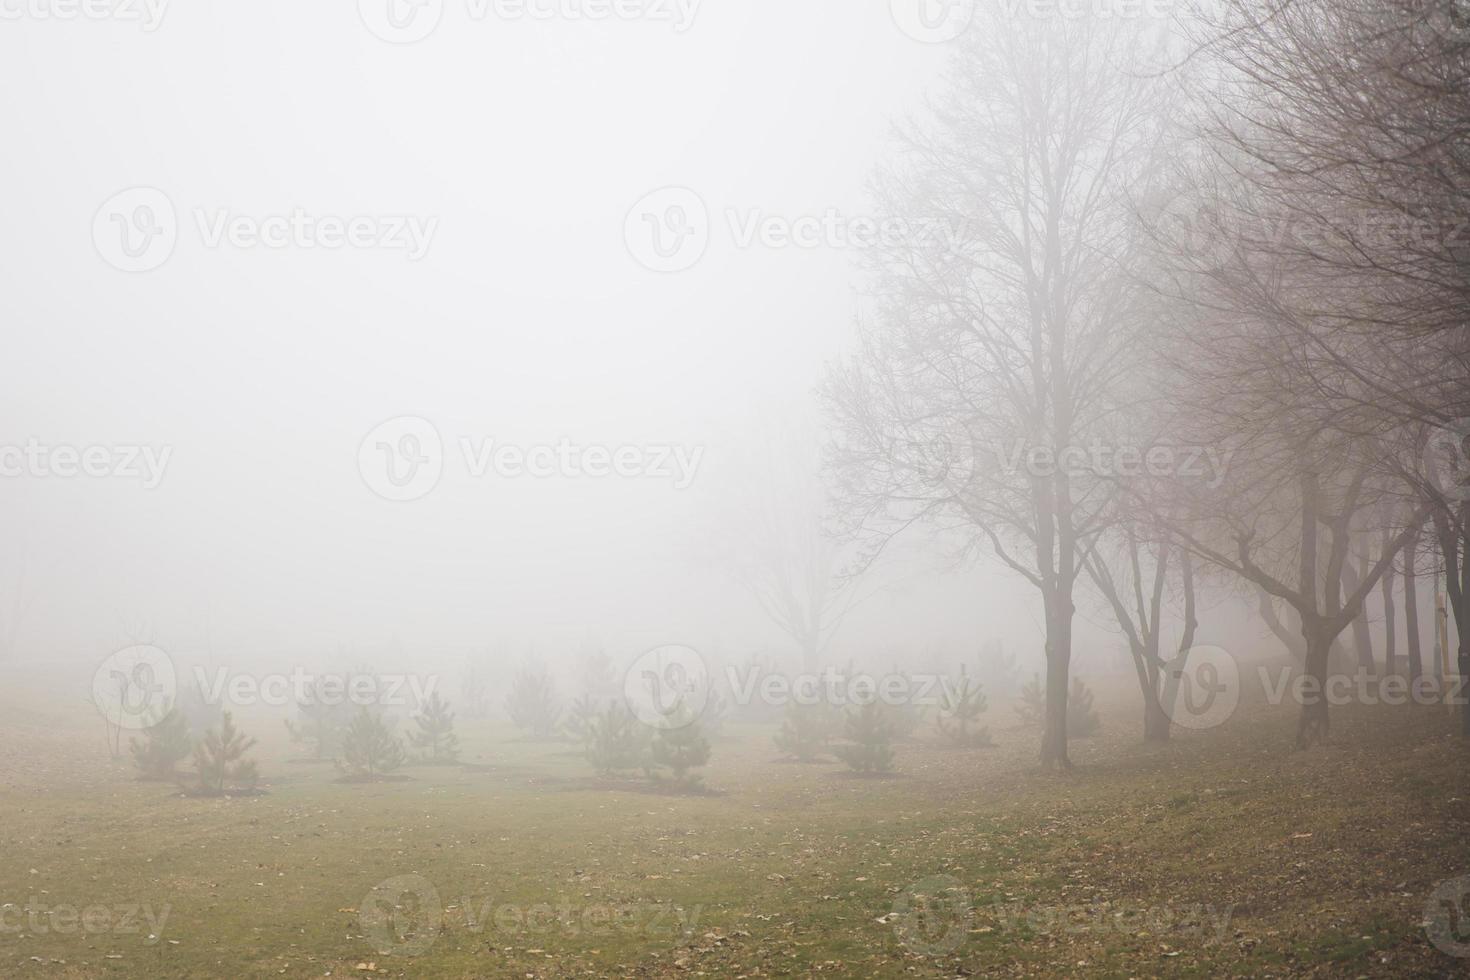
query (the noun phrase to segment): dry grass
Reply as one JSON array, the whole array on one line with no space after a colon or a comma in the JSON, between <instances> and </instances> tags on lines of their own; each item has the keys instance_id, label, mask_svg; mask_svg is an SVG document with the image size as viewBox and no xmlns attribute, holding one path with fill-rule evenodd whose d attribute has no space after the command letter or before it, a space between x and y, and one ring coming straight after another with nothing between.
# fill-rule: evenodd
<instances>
[{"instance_id":1,"label":"dry grass","mask_svg":"<svg viewBox=\"0 0 1470 980\"><path fill-rule=\"evenodd\" d=\"M156 940L143 931L0 931L0 975L48 977L596 976L1046 976L1436 976L1467 973L1467 965L1432 948L1420 923L1434 883L1470 870L1470 785L1464 745L1439 709L1341 709L1331 744L1307 753L1292 753L1289 709L1247 706L1224 728L1153 747L1138 743L1132 709L1120 702L1099 736L1075 744L1073 772L1039 773L1034 764L1035 734L1009 725L1009 708L992 708L994 749L954 749L927 738L900 746L896 779L850 779L839 765L779 763L767 728L735 726L716 746L703 795L599 781L567 744L519 742L499 727L465 727L466 767L412 767L403 782L339 783L330 765L295 762L274 718L244 719L259 735L268 796L215 800L187 798L109 763L98 731L34 712L0 735L0 905L168 909ZM422 956L384 955L362 904L380 881L413 874L434 887L441 928L425 934L422 906L404 903L401 936L431 943ZM924 920L895 914L913 884L946 876L954 901Z\"/></svg>"}]
</instances>

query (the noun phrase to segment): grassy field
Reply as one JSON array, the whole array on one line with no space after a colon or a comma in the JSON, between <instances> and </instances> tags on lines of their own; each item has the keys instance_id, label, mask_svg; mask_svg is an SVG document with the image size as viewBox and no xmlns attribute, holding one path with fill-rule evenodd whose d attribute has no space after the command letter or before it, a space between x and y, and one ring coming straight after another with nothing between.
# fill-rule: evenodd
<instances>
[{"instance_id":1,"label":"grassy field","mask_svg":"<svg viewBox=\"0 0 1470 980\"><path fill-rule=\"evenodd\" d=\"M1470 767L1443 711L1418 707L1338 710L1332 744L1303 754L1289 751L1293 718L1289 709L1247 705L1222 729L1142 746L1131 710L1119 702L1100 735L1075 743L1073 772L1038 772L1034 732L1010 726L1008 706L992 707L996 748L958 751L928 737L901 745L893 778L854 778L839 765L779 762L767 728L734 726L716 745L704 795L676 795L633 783L599 783L569 744L520 742L503 727L464 725L465 766L405 769L406 780L368 784L340 783L329 765L293 761L278 719L245 717L270 787L265 795L228 799L186 798L169 786L135 781L123 763L109 761L99 732L33 707L11 711L0 744L0 976L31 977L940 976L1470 976L1470 962L1437 951L1423 929L1426 902L1438 881L1470 872Z\"/></svg>"}]
</instances>

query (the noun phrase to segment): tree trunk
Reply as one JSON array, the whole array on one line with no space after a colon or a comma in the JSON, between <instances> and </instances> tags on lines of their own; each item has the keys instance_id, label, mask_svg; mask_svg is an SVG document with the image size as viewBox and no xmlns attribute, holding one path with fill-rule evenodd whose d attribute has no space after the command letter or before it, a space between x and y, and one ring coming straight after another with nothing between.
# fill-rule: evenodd
<instances>
[{"instance_id":1,"label":"tree trunk","mask_svg":"<svg viewBox=\"0 0 1470 980\"><path fill-rule=\"evenodd\" d=\"M1456 623L1455 633L1458 647L1458 682L1461 686L1454 692L1464 700L1466 692L1464 686L1470 677L1470 645L1467 645L1466 636L1470 624L1467 620L1467 601L1470 597L1470 535L1466 534L1470 526L1470 500L1460 503L1457 524L1460 532L1458 544L1465 546L1456 564L1457 580L1450 590L1451 605ZM1470 739L1470 698L1461 707L1461 734Z\"/></svg>"},{"instance_id":2,"label":"tree trunk","mask_svg":"<svg viewBox=\"0 0 1470 980\"><path fill-rule=\"evenodd\" d=\"M1167 676L1160 670L1157 659L1160 636L1160 622L1156 603L1153 629L1151 639L1154 658L1148 662L1149 689L1145 693L1145 740L1150 741L1166 741L1171 737L1172 719L1163 708L1164 703L1173 703L1179 681L1177 673ZM1182 584L1184 593L1183 628L1179 648L1173 663L1175 671L1182 671L1193 644L1198 625L1194 582L1193 559L1187 551L1181 555Z\"/></svg>"},{"instance_id":3,"label":"tree trunk","mask_svg":"<svg viewBox=\"0 0 1470 980\"><path fill-rule=\"evenodd\" d=\"M1070 674L1071 604L1068 599L1053 595L1048 598L1046 714L1041 756L1042 765L1046 768L1071 768L1067 750L1067 717L1068 687Z\"/></svg>"},{"instance_id":4,"label":"tree trunk","mask_svg":"<svg viewBox=\"0 0 1470 980\"><path fill-rule=\"evenodd\" d=\"M1044 768L1071 768L1067 753L1067 716L1069 664L1059 656L1048 656L1045 729L1041 758Z\"/></svg>"},{"instance_id":5,"label":"tree trunk","mask_svg":"<svg viewBox=\"0 0 1470 980\"><path fill-rule=\"evenodd\" d=\"M1380 584L1384 611L1384 626L1385 648L1384 673L1389 676L1397 673L1396 652L1396 610L1394 600L1395 569L1391 564L1383 573ZM1385 547L1387 547L1390 533L1385 531L1384 537Z\"/></svg>"},{"instance_id":6,"label":"tree trunk","mask_svg":"<svg viewBox=\"0 0 1470 980\"><path fill-rule=\"evenodd\" d=\"M1458 584L1450 590L1450 604L1455 623L1454 640L1458 649L1457 656L1458 676L1451 690L1462 702L1460 711L1462 736L1470 739L1470 701L1467 697L1466 683L1470 676L1470 646L1466 643L1467 621L1467 594L1470 590L1470 560L1470 554L1464 554L1458 565Z\"/></svg>"},{"instance_id":7,"label":"tree trunk","mask_svg":"<svg viewBox=\"0 0 1470 980\"><path fill-rule=\"evenodd\" d=\"M1171 723L1161 701L1160 671L1156 662L1149 659L1149 648L1140 641L1130 641L1130 649L1143 704L1143 719L1144 741L1149 742L1165 741L1169 738Z\"/></svg>"},{"instance_id":8,"label":"tree trunk","mask_svg":"<svg viewBox=\"0 0 1470 980\"><path fill-rule=\"evenodd\" d=\"M1452 640L1447 622L1443 633L1457 650L1456 659L1458 678L1443 677L1447 689L1464 701L1466 692L1461 686L1470 674L1470 647L1466 644L1467 619L1466 601L1470 588L1470 536L1470 501L1461 501L1447 514L1436 510L1434 518L1445 573L1449 611L1453 614L1455 627ZM1470 739L1470 703L1461 704L1461 734Z\"/></svg>"},{"instance_id":9,"label":"tree trunk","mask_svg":"<svg viewBox=\"0 0 1470 980\"><path fill-rule=\"evenodd\" d=\"M1171 719L1162 706L1159 693L1157 671L1154 670L1154 687L1144 695L1144 737L1146 742L1167 742L1170 738L1172 726Z\"/></svg>"},{"instance_id":10,"label":"tree trunk","mask_svg":"<svg viewBox=\"0 0 1470 980\"><path fill-rule=\"evenodd\" d=\"M1416 566L1417 562L1418 536L1416 533L1406 544L1404 551L1405 559L1404 604L1406 627L1406 650L1408 661L1408 674L1411 685L1422 676L1422 660Z\"/></svg>"},{"instance_id":11,"label":"tree trunk","mask_svg":"<svg viewBox=\"0 0 1470 980\"><path fill-rule=\"evenodd\" d=\"M1288 653L1295 659L1303 659L1305 651L1300 635L1292 633L1282 621L1278 613L1271 595L1258 586L1258 612L1272 633L1286 648Z\"/></svg>"},{"instance_id":12,"label":"tree trunk","mask_svg":"<svg viewBox=\"0 0 1470 980\"><path fill-rule=\"evenodd\" d=\"M1158 620L1156 616L1147 640L1148 644L1135 651L1135 662L1137 666L1144 710L1144 741L1149 742L1163 742L1169 740L1172 725L1171 718L1164 708L1162 698L1173 693L1173 688L1162 676L1158 661Z\"/></svg>"},{"instance_id":13,"label":"tree trunk","mask_svg":"<svg viewBox=\"0 0 1470 980\"><path fill-rule=\"evenodd\" d=\"M1459 678L1453 693L1462 701L1460 714L1461 718L1461 735L1470 739L1470 700L1467 700L1466 678L1470 678L1470 649L1465 642L1463 631L1457 628L1457 634L1459 645L1458 660Z\"/></svg>"},{"instance_id":14,"label":"tree trunk","mask_svg":"<svg viewBox=\"0 0 1470 980\"><path fill-rule=\"evenodd\" d=\"M1370 676L1375 675L1378 671L1372 644L1371 633L1365 610L1353 618L1352 626L1357 664Z\"/></svg>"},{"instance_id":15,"label":"tree trunk","mask_svg":"<svg viewBox=\"0 0 1470 980\"><path fill-rule=\"evenodd\" d=\"M1331 640L1321 623L1306 624L1303 631L1307 646L1303 673L1309 679L1303 694L1297 737L1297 747L1302 750L1326 738L1329 728L1328 702L1325 696Z\"/></svg>"},{"instance_id":16,"label":"tree trunk","mask_svg":"<svg viewBox=\"0 0 1470 980\"><path fill-rule=\"evenodd\" d=\"M1377 672L1365 603L1364 607L1352 620L1353 647L1357 664L1371 676ZM1356 591L1362 581L1359 569L1354 567L1350 557L1342 566L1342 583L1350 593Z\"/></svg>"}]
</instances>

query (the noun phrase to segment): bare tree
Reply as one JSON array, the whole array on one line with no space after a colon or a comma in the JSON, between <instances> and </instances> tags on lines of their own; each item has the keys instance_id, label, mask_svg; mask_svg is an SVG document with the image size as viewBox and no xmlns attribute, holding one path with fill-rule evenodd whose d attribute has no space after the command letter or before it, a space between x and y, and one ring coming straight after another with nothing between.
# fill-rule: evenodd
<instances>
[{"instance_id":1,"label":"bare tree","mask_svg":"<svg viewBox=\"0 0 1470 980\"><path fill-rule=\"evenodd\" d=\"M1360 616L1365 601L1425 517L1421 508L1404 524L1386 529L1382 553L1362 567L1350 588L1348 568L1358 533L1353 523L1365 514L1390 512L1381 503L1403 487L1379 482L1360 445L1327 431L1303 431L1293 422L1252 433L1255 452L1248 457L1238 454L1229 478L1214 492L1193 491L1187 498L1192 508L1184 519L1167 521L1174 536L1198 555L1291 606L1301 627L1304 668L1313 685L1304 698L1297 735L1298 747L1306 747L1326 736L1329 724L1325 687L1334 640ZM1243 420L1237 409L1226 415ZM1274 431L1278 438L1274 443L1265 437Z\"/></svg>"},{"instance_id":2,"label":"bare tree","mask_svg":"<svg viewBox=\"0 0 1470 980\"><path fill-rule=\"evenodd\" d=\"M1421 629L1419 621L1419 604L1417 583L1419 572L1419 552L1420 531L1416 528L1405 544L1403 555L1404 583L1404 601L1406 632L1406 652L1408 660L1408 675L1411 685L1419 679L1423 670L1421 647Z\"/></svg>"},{"instance_id":3,"label":"bare tree","mask_svg":"<svg viewBox=\"0 0 1470 980\"><path fill-rule=\"evenodd\" d=\"M741 588L756 601L766 618L797 646L803 671L816 672L834 635L849 613L866 598L838 540L825 525L827 497L820 478L820 440L789 420L768 427L767 437L742 463L730 483L732 497L719 529L722 537L717 545Z\"/></svg>"},{"instance_id":4,"label":"bare tree","mask_svg":"<svg viewBox=\"0 0 1470 980\"><path fill-rule=\"evenodd\" d=\"M143 617L131 614L125 615L119 614L119 630L124 642L114 644L116 649L138 646L154 646L157 641L157 629L153 622ZM110 755L114 760L122 757L122 738L124 727L120 719L109 718L104 711L103 716L106 739ZM133 678L114 672L113 683L117 686L119 703L130 702Z\"/></svg>"},{"instance_id":5,"label":"bare tree","mask_svg":"<svg viewBox=\"0 0 1470 980\"><path fill-rule=\"evenodd\" d=\"M1188 550L1175 547L1169 534L1158 528L1152 541L1141 538L1137 527L1126 524L1120 532L1122 559L1112 564L1125 570L1121 576L1114 574L1098 549L1088 553L1086 567L1090 577L1108 603L1128 643L1144 706L1144 738L1148 741L1167 741L1171 732L1171 719L1164 708L1172 699L1178 676L1192 646L1197 626L1194 563ZM1172 665L1162 657L1165 602L1172 575L1170 561L1178 553L1177 591L1182 595L1182 637Z\"/></svg>"},{"instance_id":6,"label":"bare tree","mask_svg":"<svg viewBox=\"0 0 1470 980\"><path fill-rule=\"evenodd\" d=\"M1126 189L1152 148L1160 112L1157 81L1144 71L1150 39L1136 22L1090 18L1007 18L997 4L988 23L973 30L951 69L948 97L934 107L933 126L910 126L902 135L903 158L877 178L878 196L892 227L907 230L874 250L875 308L862 322L860 352L832 370L823 391L837 430L830 458L844 512L873 555L898 533L921 522L959 536L964 553L988 551L1039 590L1046 620L1047 701L1042 764L1068 766L1066 716L1076 581L1109 510L1108 482L1077 462L1107 435L1116 388L1125 373L1135 290L1121 270L1131 244Z\"/></svg>"},{"instance_id":7,"label":"bare tree","mask_svg":"<svg viewBox=\"0 0 1470 980\"><path fill-rule=\"evenodd\" d=\"M1464 443L1470 408L1470 41L1464 5L1456 0L1225 0L1206 9L1204 46L1220 67L1231 97L1215 99L1210 131L1228 171L1250 188L1251 208L1234 210L1235 217L1271 215L1271 222L1238 222L1231 239L1242 252L1269 258L1275 278L1252 276L1257 307L1271 306L1276 326L1293 340L1298 382L1315 400L1318 420L1349 434L1387 438L1394 444L1389 453L1430 507L1460 637L1460 671L1469 674L1465 556L1470 549ZM1422 449L1448 445L1454 473L1438 471ZM1227 265L1242 288L1250 265L1237 257ZM1469 710L1463 713L1466 734L1470 734Z\"/></svg>"}]
</instances>

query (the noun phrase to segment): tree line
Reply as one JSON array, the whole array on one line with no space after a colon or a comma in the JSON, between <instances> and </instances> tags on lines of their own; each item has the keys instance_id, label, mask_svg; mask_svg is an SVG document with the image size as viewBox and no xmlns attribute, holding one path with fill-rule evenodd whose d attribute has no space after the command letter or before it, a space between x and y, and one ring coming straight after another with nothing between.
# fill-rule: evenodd
<instances>
[{"instance_id":1,"label":"tree line","mask_svg":"<svg viewBox=\"0 0 1470 980\"><path fill-rule=\"evenodd\" d=\"M901 127L898 151L873 181L881 211L965 230L952 242L890 242L871 252L870 289L853 353L831 367L820 393L834 432L825 458L843 528L870 560L911 526L929 526L962 552L994 558L1037 589L1044 612L1046 670L1043 763L1067 766L1067 705L1076 603L1087 595L1108 607L1130 644L1151 739L1169 735L1161 704L1194 639L1196 587L1203 581L1245 594L1321 687L1346 634L1373 669L1364 606L1377 593L1387 616L1385 670L1397 669L1395 605L1401 580L1410 673L1422 669L1419 589L1426 576L1444 576L1462 676L1470 673L1465 637L1470 488L1470 314L1470 7L1461 0L1216 0L1169 19L1026 16L989 4L958 47L943 90L922 118ZM1309 747L1330 729L1325 699L1303 699L1296 742ZM1183 639L1165 650L1166 621Z\"/></svg>"}]
</instances>

